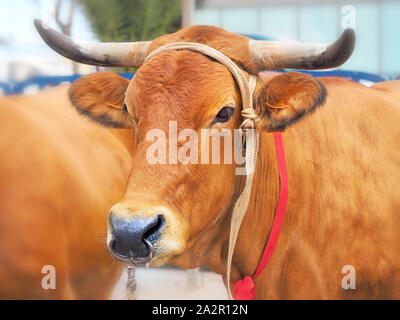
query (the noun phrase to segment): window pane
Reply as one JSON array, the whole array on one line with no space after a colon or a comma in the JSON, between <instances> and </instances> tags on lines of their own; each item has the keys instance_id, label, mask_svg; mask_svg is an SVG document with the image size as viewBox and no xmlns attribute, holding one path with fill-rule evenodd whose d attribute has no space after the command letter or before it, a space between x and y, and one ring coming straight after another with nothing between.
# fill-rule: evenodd
<instances>
[{"instance_id":1,"label":"window pane","mask_svg":"<svg viewBox=\"0 0 400 320\"><path fill-rule=\"evenodd\" d=\"M354 5L355 9L355 19L356 45L353 54L349 60L340 68L347 69L358 71L364 71L374 73L379 73L379 35L378 4L358 4Z\"/></svg>"},{"instance_id":2,"label":"window pane","mask_svg":"<svg viewBox=\"0 0 400 320\"><path fill-rule=\"evenodd\" d=\"M229 9L222 9L222 27L227 30L232 32L243 33L258 33L258 13L256 8L233 8Z\"/></svg>"},{"instance_id":3,"label":"window pane","mask_svg":"<svg viewBox=\"0 0 400 320\"><path fill-rule=\"evenodd\" d=\"M297 39L297 31L296 12L296 8L293 6L287 6L283 7L277 6L269 6L261 9L261 19L260 24L261 28L260 32L265 35L276 37L278 39L282 39L289 38L294 40Z\"/></svg>"},{"instance_id":4,"label":"window pane","mask_svg":"<svg viewBox=\"0 0 400 320\"><path fill-rule=\"evenodd\" d=\"M338 24L340 23L338 17L338 10L337 6L333 5L321 5L317 6L314 5L310 6L305 6L300 8L299 16L300 20L300 41L309 42L330 42L336 38L338 34Z\"/></svg>"},{"instance_id":5,"label":"window pane","mask_svg":"<svg viewBox=\"0 0 400 320\"><path fill-rule=\"evenodd\" d=\"M400 37L398 33L400 30L400 3L382 3L382 17L381 15L382 30L381 34L382 40L382 72L389 75L394 76L398 76L400 73Z\"/></svg>"},{"instance_id":6,"label":"window pane","mask_svg":"<svg viewBox=\"0 0 400 320\"><path fill-rule=\"evenodd\" d=\"M208 25L212 25L219 26L220 23L219 12L217 9L196 9L194 15L194 24Z\"/></svg>"}]
</instances>

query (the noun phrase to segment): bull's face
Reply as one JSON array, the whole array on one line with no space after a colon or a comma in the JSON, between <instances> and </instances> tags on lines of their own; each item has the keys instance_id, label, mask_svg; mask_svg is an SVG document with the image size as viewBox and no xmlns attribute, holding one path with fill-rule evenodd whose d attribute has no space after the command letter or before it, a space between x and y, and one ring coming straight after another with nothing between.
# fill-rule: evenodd
<instances>
[{"instance_id":1,"label":"bull's face","mask_svg":"<svg viewBox=\"0 0 400 320\"><path fill-rule=\"evenodd\" d=\"M200 258L216 239L215 230L228 229L230 212L244 182L237 174L238 165L231 159L235 158L235 130L240 126L240 94L230 73L226 67L200 54L187 51L169 51L155 57L141 67L130 82L112 73L99 73L82 78L74 83L70 91L71 100L78 110L106 124L133 128L136 148L124 198L110 209L108 245L113 255L123 261L149 262L153 265L160 265L173 258L173 262L185 267L193 267L201 263ZM282 130L290 123L323 102L324 94L322 86L311 77L296 72L274 77L271 81L259 85L254 99L259 103L259 112L262 116L260 127L264 130ZM230 144L220 143L219 151L212 142L207 147L202 131L214 129L232 137ZM197 154L195 161L184 161L181 155L190 156L190 152ZM212 164L215 151L220 157L219 164ZM208 152L208 164L201 161L204 152ZM190 134L182 140L179 135L189 129ZM192 146L191 150L181 148L185 146Z\"/></svg>"},{"instance_id":2,"label":"bull's face","mask_svg":"<svg viewBox=\"0 0 400 320\"><path fill-rule=\"evenodd\" d=\"M187 51L172 51L157 56L141 67L130 82L110 73L99 73L81 79L75 82L70 91L74 105L95 114L94 108L104 104L110 109L96 117L116 126L122 124L134 127L135 152L125 194L122 200L113 206L110 211L109 221L108 244L113 254L119 258L146 261L152 256L151 264L160 265L170 258L190 249L204 231L223 220L233 201L236 174L234 161L225 161L224 153L233 153L234 128L238 128L240 119L240 99L233 77L225 67L200 54ZM216 151L216 146L213 140L209 138L209 165L201 161L205 145L201 134L215 128L217 133L231 133L231 143L227 146L221 138L220 150ZM184 145L193 147L185 155L189 161L183 161L182 157ZM217 152L220 158L219 164L213 164L213 152ZM154 141L148 141L153 132L163 133ZM183 141L176 139L186 131L190 136ZM176 161L171 156L174 147L169 144L175 145ZM149 156L159 156L159 161L153 161ZM152 151L157 142L160 146L157 151ZM157 153L165 152L164 161ZM176 127L176 138L171 131ZM112 96L116 92L121 93L119 97ZM83 105L87 100L90 105ZM108 88L110 95L105 94ZM88 101L89 97L95 100Z\"/></svg>"},{"instance_id":3,"label":"bull's face","mask_svg":"<svg viewBox=\"0 0 400 320\"><path fill-rule=\"evenodd\" d=\"M35 24L41 35L50 46L63 55L79 62L107 66L129 66L140 67L131 82L112 73L99 73L80 78L70 88L70 100L79 112L104 125L114 127L133 128L133 139L136 146L131 171L123 199L111 208L109 219L108 245L113 255L124 261L149 262L157 266L167 261L186 267L193 267L205 263L204 259L219 258L226 248L230 217L234 203L243 186L244 179L237 175L237 164L235 160L227 161L226 157L235 159L235 131L241 123L239 93L232 76L226 67L199 53L173 50L161 53L145 62L146 55L164 44L185 41L205 44L222 52L236 63L242 70L256 74L260 69L287 68L323 69L340 65L350 56L354 46L354 31L348 30L333 44L306 44L257 41L213 27L193 26L148 42L112 44L87 44L64 36L46 26L37 20ZM324 86L312 77L294 72L259 79L254 96L257 112L260 118L259 129L266 131L282 130L312 111L324 102L325 94ZM211 140L202 136L202 130L218 129L230 134L231 140L229 144L221 143L219 151L205 142ZM210 249L220 247L218 257L210 254ZM213 157L219 155L220 160L213 164ZM261 146L260 153L269 152Z\"/></svg>"}]
</instances>

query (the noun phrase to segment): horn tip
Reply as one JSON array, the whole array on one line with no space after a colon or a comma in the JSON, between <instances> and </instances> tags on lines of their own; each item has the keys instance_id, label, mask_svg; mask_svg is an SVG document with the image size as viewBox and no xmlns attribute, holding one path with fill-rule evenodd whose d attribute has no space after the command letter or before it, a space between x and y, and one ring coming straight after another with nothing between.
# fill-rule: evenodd
<instances>
[{"instance_id":1,"label":"horn tip","mask_svg":"<svg viewBox=\"0 0 400 320\"><path fill-rule=\"evenodd\" d=\"M354 29L352 28L346 28L343 32L342 37L344 37L347 41L349 43L355 43L356 38L356 34Z\"/></svg>"},{"instance_id":2,"label":"horn tip","mask_svg":"<svg viewBox=\"0 0 400 320\"><path fill-rule=\"evenodd\" d=\"M339 40L343 46L343 55L348 57L345 60L345 61L350 57L354 50L356 41L356 34L354 29L352 28L346 28L343 32Z\"/></svg>"},{"instance_id":3,"label":"horn tip","mask_svg":"<svg viewBox=\"0 0 400 320\"><path fill-rule=\"evenodd\" d=\"M37 30L49 29L49 26L42 21L41 19L35 18L34 20L34 24Z\"/></svg>"}]
</instances>

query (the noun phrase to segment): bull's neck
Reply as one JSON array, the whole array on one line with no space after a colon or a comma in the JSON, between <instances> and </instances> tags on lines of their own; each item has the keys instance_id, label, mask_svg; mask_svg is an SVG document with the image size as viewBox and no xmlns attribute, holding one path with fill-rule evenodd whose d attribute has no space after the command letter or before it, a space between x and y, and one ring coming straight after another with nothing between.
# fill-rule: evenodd
<instances>
[{"instance_id":1,"label":"bull's neck","mask_svg":"<svg viewBox=\"0 0 400 320\"><path fill-rule=\"evenodd\" d=\"M269 236L279 195L279 174L276 156L274 137L272 133L260 132L260 148L253 182L251 195L247 211L242 223L235 250L232 266L232 281L236 281L247 275L253 275L260 259Z\"/></svg>"},{"instance_id":2,"label":"bull's neck","mask_svg":"<svg viewBox=\"0 0 400 320\"><path fill-rule=\"evenodd\" d=\"M279 195L279 175L276 155L274 138L272 133L260 132L260 146L248 209L242 223L238 237L232 263L232 271L231 280L236 281L247 275L253 275L260 259L269 236ZM234 201L229 215L228 213L223 221L211 231L215 233L214 239L219 239L211 244L202 264L207 266L217 273L226 274L226 264L231 214L233 209ZM244 185L244 181L243 177L238 176L235 183L235 200L243 189Z\"/></svg>"},{"instance_id":3,"label":"bull's neck","mask_svg":"<svg viewBox=\"0 0 400 320\"><path fill-rule=\"evenodd\" d=\"M232 263L231 281L236 281L246 275L253 275L263 252L272 224L279 194L279 176L273 133L260 132L260 146L249 205L239 233ZM209 227L192 245L191 249L179 256L171 259L169 263L185 268L192 268L203 265L220 274L225 275L226 267L231 215L235 201L244 187L244 176L237 176L234 187L234 193L231 207L226 215L215 224Z\"/></svg>"}]
</instances>

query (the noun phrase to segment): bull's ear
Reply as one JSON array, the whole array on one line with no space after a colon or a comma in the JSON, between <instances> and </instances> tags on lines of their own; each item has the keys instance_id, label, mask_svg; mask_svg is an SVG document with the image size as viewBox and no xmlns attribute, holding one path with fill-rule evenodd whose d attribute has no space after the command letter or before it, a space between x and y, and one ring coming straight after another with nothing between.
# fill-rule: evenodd
<instances>
[{"instance_id":1,"label":"bull's ear","mask_svg":"<svg viewBox=\"0 0 400 320\"><path fill-rule=\"evenodd\" d=\"M261 118L260 127L269 131L283 131L293 123L301 119L306 115L316 110L316 108L324 103L326 95L326 90L324 85L316 79L308 75L297 72L289 72L275 76L270 80L257 89L256 96L257 110Z\"/></svg>"},{"instance_id":2,"label":"bull's ear","mask_svg":"<svg viewBox=\"0 0 400 320\"><path fill-rule=\"evenodd\" d=\"M132 128L132 120L127 110L124 106L125 93L130 81L112 72L99 72L87 76L81 77L72 84L69 90L69 97L72 104L78 111L78 112L103 125L116 128Z\"/></svg>"}]
</instances>

